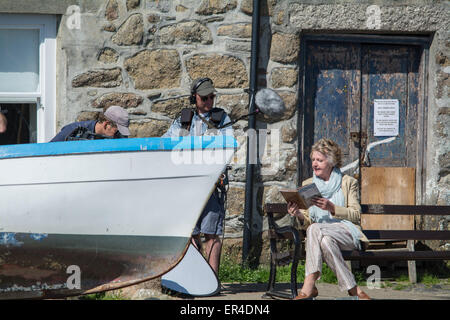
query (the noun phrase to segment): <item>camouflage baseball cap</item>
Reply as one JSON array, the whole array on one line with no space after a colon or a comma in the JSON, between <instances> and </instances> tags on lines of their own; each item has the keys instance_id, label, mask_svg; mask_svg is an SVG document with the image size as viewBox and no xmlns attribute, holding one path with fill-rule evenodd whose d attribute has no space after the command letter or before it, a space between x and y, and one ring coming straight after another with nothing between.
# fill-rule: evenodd
<instances>
[{"instance_id":1,"label":"camouflage baseball cap","mask_svg":"<svg viewBox=\"0 0 450 320\"><path fill-rule=\"evenodd\" d=\"M191 87L191 91L200 95L201 96L206 96L212 93L217 92L214 87L213 84L212 80L208 78L199 78L194 80Z\"/></svg>"}]
</instances>

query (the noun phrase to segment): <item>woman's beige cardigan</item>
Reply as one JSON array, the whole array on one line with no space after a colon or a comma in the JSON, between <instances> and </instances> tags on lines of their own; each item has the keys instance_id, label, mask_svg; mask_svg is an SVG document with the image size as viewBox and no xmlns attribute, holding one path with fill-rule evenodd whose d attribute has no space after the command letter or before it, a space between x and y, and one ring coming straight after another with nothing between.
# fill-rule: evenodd
<instances>
[{"instance_id":1,"label":"woman's beige cardigan","mask_svg":"<svg viewBox=\"0 0 450 320\"><path fill-rule=\"evenodd\" d=\"M358 181L354 178L347 175L343 175L341 187L344 195L345 201L345 207L335 205L335 215L332 217L339 219L344 219L350 221L356 225L360 230L360 240L367 244L369 241L366 236L362 232L360 226L361 213L361 209L359 195L359 186ZM309 210L301 210L302 213L305 219L304 220L302 226L305 230L312 222L309 216ZM312 183L314 179L310 178L302 182L302 186L304 186Z\"/></svg>"}]
</instances>

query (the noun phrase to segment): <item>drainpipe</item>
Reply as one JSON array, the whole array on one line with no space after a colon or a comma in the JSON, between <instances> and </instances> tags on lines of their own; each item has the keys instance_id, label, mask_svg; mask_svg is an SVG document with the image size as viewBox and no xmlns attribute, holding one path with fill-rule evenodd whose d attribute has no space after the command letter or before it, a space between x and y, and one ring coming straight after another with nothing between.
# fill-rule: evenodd
<instances>
[{"instance_id":1,"label":"drainpipe","mask_svg":"<svg viewBox=\"0 0 450 320\"><path fill-rule=\"evenodd\" d=\"M256 162L256 146L257 138L255 134L256 121L256 117L254 114L249 116L248 121L247 151L246 164L246 181L245 196L244 219L243 241L242 262L244 266L247 264L252 240L252 234L251 230L252 224L253 200L253 184L254 166ZM251 56L250 82L249 97L249 113L251 114L256 110L255 97L257 90L257 77L258 55L259 48L260 2L259 0L253 0L252 27Z\"/></svg>"}]
</instances>

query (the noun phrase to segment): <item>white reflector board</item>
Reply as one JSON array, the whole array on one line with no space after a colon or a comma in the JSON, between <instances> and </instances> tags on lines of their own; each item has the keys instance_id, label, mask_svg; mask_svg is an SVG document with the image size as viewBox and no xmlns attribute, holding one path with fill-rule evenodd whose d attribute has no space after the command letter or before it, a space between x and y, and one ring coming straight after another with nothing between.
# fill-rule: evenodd
<instances>
[{"instance_id":1,"label":"white reflector board","mask_svg":"<svg viewBox=\"0 0 450 320\"><path fill-rule=\"evenodd\" d=\"M219 281L215 273L208 263L198 250L191 244L190 245L184 257L177 266L163 276L161 280L161 286L174 291L193 296L209 296L217 294L220 289Z\"/></svg>"}]
</instances>

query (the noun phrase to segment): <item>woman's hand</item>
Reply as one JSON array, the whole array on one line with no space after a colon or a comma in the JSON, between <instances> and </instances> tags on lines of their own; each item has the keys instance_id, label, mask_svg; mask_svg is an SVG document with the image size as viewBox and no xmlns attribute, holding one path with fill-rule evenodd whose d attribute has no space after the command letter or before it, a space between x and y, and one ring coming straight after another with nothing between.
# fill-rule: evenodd
<instances>
[{"instance_id":1,"label":"woman's hand","mask_svg":"<svg viewBox=\"0 0 450 320\"><path fill-rule=\"evenodd\" d=\"M299 208L297 204L293 202L288 202L288 207L287 205L288 213L293 217L298 217L302 222L304 219L304 217L302 213L301 213Z\"/></svg>"},{"instance_id":2,"label":"woman's hand","mask_svg":"<svg viewBox=\"0 0 450 320\"><path fill-rule=\"evenodd\" d=\"M333 203L329 200L325 198L317 197L311 199L312 203L316 206L323 210L329 211L332 214L330 215L335 215L335 207Z\"/></svg>"}]
</instances>

